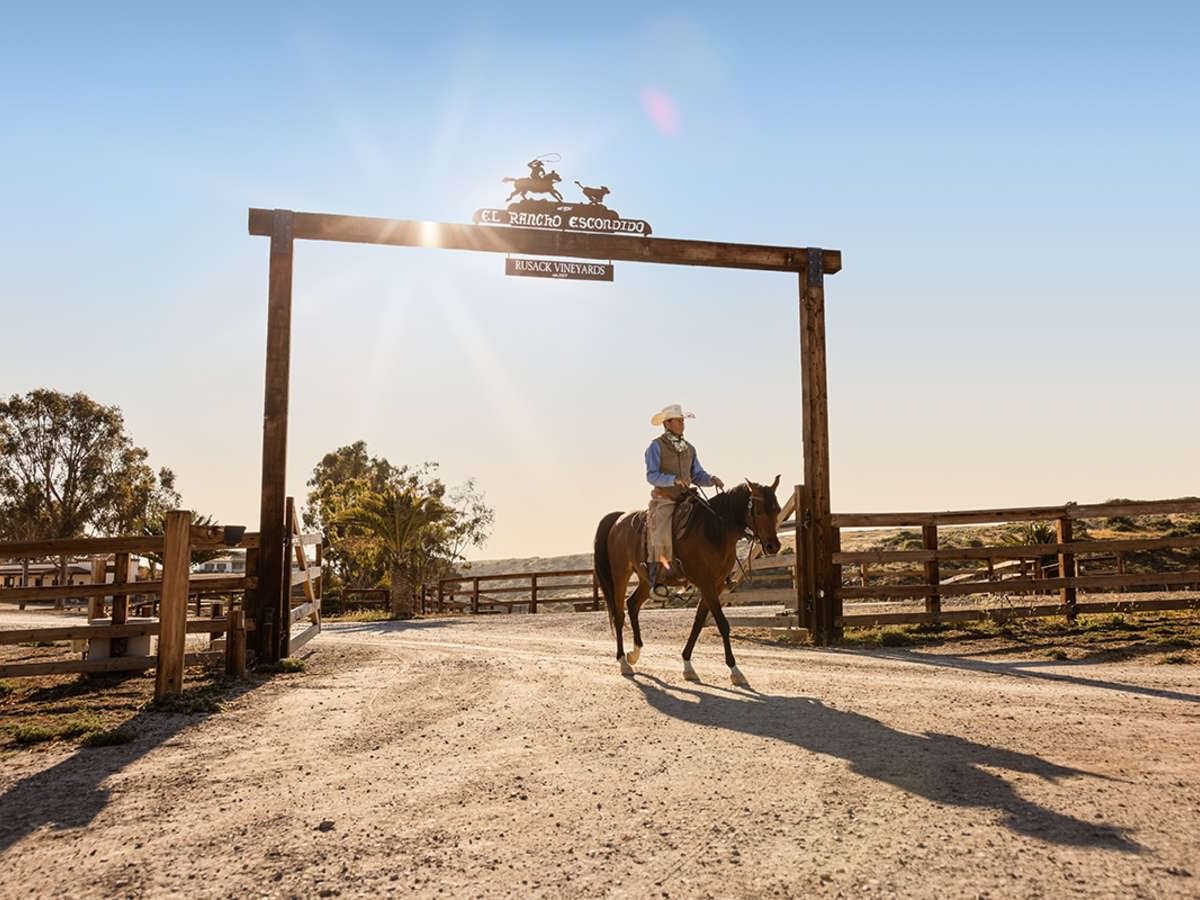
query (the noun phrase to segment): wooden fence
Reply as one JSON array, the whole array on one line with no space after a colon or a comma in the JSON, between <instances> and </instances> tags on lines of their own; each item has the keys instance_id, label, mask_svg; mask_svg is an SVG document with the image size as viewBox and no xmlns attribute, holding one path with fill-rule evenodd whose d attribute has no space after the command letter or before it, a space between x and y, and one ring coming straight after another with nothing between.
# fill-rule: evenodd
<instances>
[{"instance_id":1,"label":"wooden fence","mask_svg":"<svg viewBox=\"0 0 1200 900\"><path fill-rule=\"evenodd\" d=\"M184 666L224 662L227 672L240 677L246 670L246 632L258 626L246 618L244 596L257 588L259 535L242 529L191 525L191 511L173 511L167 515L166 535L71 539L0 543L0 560L61 556L90 556L93 560L92 584L0 589L0 602L58 601L73 598L87 599L89 623L0 630L0 644L17 644L38 641L110 641L106 658L0 664L0 678L55 674L156 670L156 698L181 692ZM292 623L307 616L314 619L314 626L291 642L293 650L312 638L320 629L319 567L308 567L304 548L315 543L320 560L320 537L296 535L295 552L305 567L293 572L292 582L307 593L294 604ZM191 555L194 548L246 548L246 572L240 575L207 575L191 573ZM152 580L129 579L131 555L158 554L163 558L162 578ZM188 599L218 595L225 598L224 603L212 603L209 617L188 618ZM130 654L129 639L157 636L156 656ZM207 651L186 653L186 635L208 633L214 641ZM158 619L129 621L130 608L158 608ZM217 640L224 636L224 648L218 650Z\"/></svg>"},{"instance_id":2,"label":"wooden fence","mask_svg":"<svg viewBox=\"0 0 1200 900\"><path fill-rule=\"evenodd\" d=\"M449 608L473 613L507 611L511 613L516 606L527 606L530 613L536 613L540 606L572 603L578 609L600 610L601 606L600 590L592 568L556 571L508 573L440 579L433 608L440 613ZM585 595L581 592L585 587L590 591Z\"/></svg>"},{"instance_id":3,"label":"wooden fence","mask_svg":"<svg viewBox=\"0 0 1200 900\"><path fill-rule=\"evenodd\" d=\"M1171 500L938 512L832 514L831 519L833 597L825 598L800 595L800 611L809 628L825 629L835 639L844 626L930 623L974 620L997 616L1066 616L1069 621L1082 613L1190 608L1196 601L1181 598L1079 602L1077 593L1137 589L1197 589L1200 585L1200 560L1175 571L1127 572L1123 562L1125 554L1167 550L1193 551L1200 547L1200 535L1180 535L1149 538L1078 540L1073 538L1074 523L1097 518L1200 513L1200 498L1180 498ZM941 546L939 539L939 526L1055 522L1055 542L963 547ZM921 528L921 549L841 551L839 542L842 528L917 526ZM942 598L979 594L1057 594L1058 603L1011 606L999 613L992 610L941 610ZM897 563L921 566L918 584L868 584L863 565ZM924 609L899 612L846 614L844 600L874 600L924 600ZM942 579L940 565L944 561L978 560L987 569L973 577ZM1118 572L1082 574L1082 561L1116 560ZM859 566L860 585L844 585L844 566ZM1008 561L1017 561L1017 576L1001 580L997 572Z\"/></svg>"}]
</instances>

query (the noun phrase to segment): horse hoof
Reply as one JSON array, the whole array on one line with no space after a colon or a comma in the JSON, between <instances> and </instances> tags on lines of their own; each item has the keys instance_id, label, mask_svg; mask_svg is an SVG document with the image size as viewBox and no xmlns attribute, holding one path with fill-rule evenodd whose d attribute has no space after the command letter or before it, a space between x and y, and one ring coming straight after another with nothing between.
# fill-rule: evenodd
<instances>
[{"instance_id":1,"label":"horse hoof","mask_svg":"<svg viewBox=\"0 0 1200 900\"><path fill-rule=\"evenodd\" d=\"M749 682L737 666L735 665L730 669L731 680L732 684L736 686L749 687Z\"/></svg>"},{"instance_id":2,"label":"horse hoof","mask_svg":"<svg viewBox=\"0 0 1200 900\"><path fill-rule=\"evenodd\" d=\"M635 674L635 671L624 656L620 660L621 672L623 676L631 676Z\"/></svg>"},{"instance_id":3,"label":"horse hoof","mask_svg":"<svg viewBox=\"0 0 1200 900\"><path fill-rule=\"evenodd\" d=\"M690 661L685 661L683 671L683 676L686 681L693 682L700 682L700 678Z\"/></svg>"},{"instance_id":4,"label":"horse hoof","mask_svg":"<svg viewBox=\"0 0 1200 900\"><path fill-rule=\"evenodd\" d=\"M634 649L626 653L626 659L630 665L636 665L637 662L640 656L641 648L636 646Z\"/></svg>"}]
</instances>

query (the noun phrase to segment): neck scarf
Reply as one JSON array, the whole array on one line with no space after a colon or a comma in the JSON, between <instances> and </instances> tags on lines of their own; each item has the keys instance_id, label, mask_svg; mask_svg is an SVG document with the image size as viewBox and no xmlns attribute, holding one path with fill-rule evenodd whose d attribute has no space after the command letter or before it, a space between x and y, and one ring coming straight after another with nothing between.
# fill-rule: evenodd
<instances>
[{"instance_id":1,"label":"neck scarf","mask_svg":"<svg viewBox=\"0 0 1200 900\"><path fill-rule=\"evenodd\" d=\"M683 453L688 445L687 441L681 436L676 435L667 429L663 434L676 452Z\"/></svg>"}]
</instances>

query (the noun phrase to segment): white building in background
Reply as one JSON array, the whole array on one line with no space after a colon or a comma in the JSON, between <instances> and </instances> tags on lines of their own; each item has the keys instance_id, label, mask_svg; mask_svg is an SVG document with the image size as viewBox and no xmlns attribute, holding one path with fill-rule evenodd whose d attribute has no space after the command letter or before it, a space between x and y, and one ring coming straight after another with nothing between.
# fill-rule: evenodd
<instances>
[{"instance_id":1,"label":"white building in background","mask_svg":"<svg viewBox=\"0 0 1200 900\"><path fill-rule=\"evenodd\" d=\"M245 574L246 562L245 551L230 551L230 553L199 564L193 567L194 572L202 574Z\"/></svg>"}]
</instances>

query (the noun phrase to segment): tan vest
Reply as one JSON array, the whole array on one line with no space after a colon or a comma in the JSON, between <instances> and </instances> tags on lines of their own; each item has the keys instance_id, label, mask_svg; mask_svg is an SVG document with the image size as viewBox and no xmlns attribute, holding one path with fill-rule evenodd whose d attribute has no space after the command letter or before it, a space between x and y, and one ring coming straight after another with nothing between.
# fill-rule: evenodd
<instances>
[{"instance_id":1,"label":"tan vest","mask_svg":"<svg viewBox=\"0 0 1200 900\"><path fill-rule=\"evenodd\" d=\"M689 442L682 452L677 451L664 434L657 439L660 447L660 469L662 473L678 476L683 476L690 479L695 458L695 450ZM677 499L684 493L683 489L675 486L660 489L669 494L672 499Z\"/></svg>"}]
</instances>

